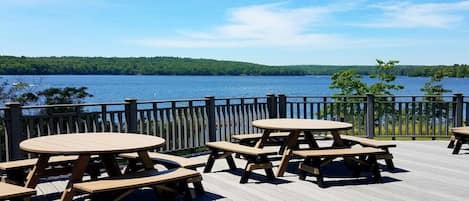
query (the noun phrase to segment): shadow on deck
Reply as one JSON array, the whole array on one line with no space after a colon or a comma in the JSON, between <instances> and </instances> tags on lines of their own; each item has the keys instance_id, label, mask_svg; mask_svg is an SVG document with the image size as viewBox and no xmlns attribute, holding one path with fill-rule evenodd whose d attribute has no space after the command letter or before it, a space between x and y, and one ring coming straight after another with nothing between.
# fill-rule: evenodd
<instances>
[{"instance_id":1,"label":"shadow on deck","mask_svg":"<svg viewBox=\"0 0 469 201\"><path fill-rule=\"evenodd\" d=\"M197 201L221 200L226 201L236 201L253 200L260 201L311 200L404 200L408 201L417 200L466 200L466 193L469 188L469 152L463 149L459 155L452 155L451 150L446 148L447 141L396 141L397 148L392 149L396 169L390 172L385 166L381 166L383 183L377 184L373 183L368 172L364 172L358 177L351 177L352 174L341 161L335 161L324 168L326 188L319 188L316 184L315 177L308 176L305 181L299 180L297 173L298 161L291 162L284 177L269 181L262 170L256 171L247 184L239 184L239 180L242 173L242 168L230 171L226 163L221 160L215 162L212 172L203 174L203 183L206 193L197 197ZM39 196L34 197L32 201L55 200L61 198L59 193L65 186L66 182L61 180L39 184L38 189ZM141 189L127 197L124 201L136 201L159 200L151 189ZM246 163L241 159L234 159L238 167L243 167ZM207 158L207 154L193 158L204 162ZM83 200L86 196L76 196L76 200ZM278 165L278 161L274 161L274 166Z\"/></svg>"}]
</instances>

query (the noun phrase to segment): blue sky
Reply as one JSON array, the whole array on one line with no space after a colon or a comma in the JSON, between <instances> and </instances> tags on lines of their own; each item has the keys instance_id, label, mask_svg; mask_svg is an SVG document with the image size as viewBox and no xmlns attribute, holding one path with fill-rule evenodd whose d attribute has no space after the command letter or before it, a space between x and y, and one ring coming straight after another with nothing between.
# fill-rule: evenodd
<instances>
[{"instance_id":1,"label":"blue sky","mask_svg":"<svg viewBox=\"0 0 469 201\"><path fill-rule=\"evenodd\" d=\"M241 0L176 0L166 1L152 0L146 1L130 0L0 0L0 55L35 56L170 56L244 61L272 65L299 64L374 64L376 58L400 60L402 64L444 64L469 63L469 1L457 0L440 1L354 0L305 0L293 1Z\"/></svg>"}]
</instances>

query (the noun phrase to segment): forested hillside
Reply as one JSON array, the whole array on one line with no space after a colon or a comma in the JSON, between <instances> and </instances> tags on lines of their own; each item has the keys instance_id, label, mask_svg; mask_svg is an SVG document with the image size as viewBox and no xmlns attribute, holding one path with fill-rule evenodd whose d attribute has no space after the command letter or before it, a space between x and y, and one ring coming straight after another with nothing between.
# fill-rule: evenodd
<instances>
[{"instance_id":1,"label":"forested hillside","mask_svg":"<svg viewBox=\"0 0 469 201\"><path fill-rule=\"evenodd\" d=\"M25 74L41 74L45 75L54 74L97 74L120 75L331 75L336 72L348 69L354 69L357 73L365 75L370 74L375 70L374 66L370 65L354 65L348 66L326 65L301 65L279 66L270 66L244 62L228 61L208 59L202 59L171 57L26 57L0 56L0 74L6 75ZM429 76L433 74L437 71L442 71L445 76L454 77L469 77L469 66L464 64L457 64L450 66L419 66L399 65L394 68L396 75L413 76Z\"/></svg>"},{"instance_id":2,"label":"forested hillside","mask_svg":"<svg viewBox=\"0 0 469 201\"><path fill-rule=\"evenodd\" d=\"M243 62L222 61L207 59L197 59L169 57L138 57L116 58L94 57L22 57L0 56L0 73L5 75L12 74L106 74L117 75L121 74L130 75L305 75L304 71L296 68L268 66Z\"/></svg>"}]
</instances>

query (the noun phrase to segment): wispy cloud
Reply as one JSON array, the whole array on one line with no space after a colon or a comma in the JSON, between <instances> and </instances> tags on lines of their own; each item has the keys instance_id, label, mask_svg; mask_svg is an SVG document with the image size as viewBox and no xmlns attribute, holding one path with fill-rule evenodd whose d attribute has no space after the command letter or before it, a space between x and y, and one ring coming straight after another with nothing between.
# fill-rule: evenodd
<instances>
[{"instance_id":1,"label":"wispy cloud","mask_svg":"<svg viewBox=\"0 0 469 201\"><path fill-rule=\"evenodd\" d=\"M383 13L382 18L371 22L363 23L360 25L371 27L396 28L447 28L462 21L464 18L463 12L467 12L469 9L469 1L463 1L448 3L414 3L398 1L376 4L370 6L371 8L380 9Z\"/></svg>"},{"instance_id":2,"label":"wispy cloud","mask_svg":"<svg viewBox=\"0 0 469 201\"><path fill-rule=\"evenodd\" d=\"M211 48L224 47L272 46L295 47L325 45L338 44L342 40L339 36L331 34L320 34L314 32L314 26L331 13L339 9L333 6L317 7L288 8L282 3L274 3L236 8L229 10L227 19L225 24L215 27L211 30L207 31L199 31L185 32L175 37L169 38L151 38L135 40L136 44L158 47L182 47L186 48L207 47Z\"/></svg>"},{"instance_id":3,"label":"wispy cloud","mask_svg":"<svg viewBox=\"0 0 469 201\"><path fill-rule=\"evenodd\" d=\"M170 36L163 36L142 38L131 40L131 43L145 46L163 48L226 48L259 47L302 48L345 48L368 47L387 47L408 46L421 40L417 38L408 38L400 36L393 37L360 37L340 30L348 30L342 26L338 29L321 29L345 24L348 28L358 25L365 28L446 28L463 21L465 15L463 12L469 10L469 1L461 1L449 3L415 3L399 1L389 1L378 3L371 1L355 0L357 1L338 2L321 5L291 8L288 3L278 3L255 5L229 9L224 23L207 30L183 31ZM374 20L358 22L354 18L348 19L343 16L352 15L366 11ZM342 18L337 17L342 14Z\"/></svg>"}]
</instances>

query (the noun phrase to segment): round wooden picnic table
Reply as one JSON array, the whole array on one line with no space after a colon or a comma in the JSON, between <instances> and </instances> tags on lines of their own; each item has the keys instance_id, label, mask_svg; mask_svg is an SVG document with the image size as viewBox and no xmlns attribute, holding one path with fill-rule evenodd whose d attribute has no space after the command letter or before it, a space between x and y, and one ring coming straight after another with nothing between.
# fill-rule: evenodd
<instances>
[{"instance_id":1,"label":"round wooden picnic table","mask_svg":"<svg viewBox=\"0 0 469 201\"><path fill-rule=\"evenodd\" d=\"M75 134L71 134L55 135L39 137L26 140L20 143L20 148L27 152L39 154L38 160L35 166L30 172L25 186L29 188L35 188L39 180L44 174L48 165L48 161L51 155L78 155L78 159L74 163L72 167L72 174L69 179L68 185L62 195L61 201L71 201L73 198L73 183L81 181L88 166L90 161L91 155L99 155L109 176L118 176L122 174L115 158L117 154L122 153L137 152L146 169L154 169L153 163L150 158L147 151L162 146L166 140L160 137L126 133L93 133Z\"/></svg>"},{"instance_id":2,"label":"round wooden picnic table","mask_svg":"<svg viewBox=\"0 0 469 201\"><path fill-rule=\"evenodd\" d=\"M341 147L344 145L340 137L339 131L351 129L353 125L349 123L325 120L303 119L295 119L281 118L279 119L270 119L256 120L252 122L252 125L257 128L264 129L263 135L256 145L257 148L262 148L269 138L270 133L277 131L289 131L290 133L287 139L285 150L283 151L283 155L278 168L277 175L279 177L283 176L291 156L292 151L296 148L298 142L298 138L301 132L305 134L304 136L311 149L320 148L312 135L312 131L330 131L334 141L334 146Z\"/></svg>"},{"instance_id":3,"label":"round wooden picnic table","mask_svg":"<svg viewBox=\"0 0 469 201\"><path fill-rule=\"evenodd\" d=\"M279 119L270 119L256 120L252 122L253 126L259 128L275 130L288 131L294 130L309 131L325 131L344 130L351 129L353 124L342 122L333 121L327 120L303 119L295 119L281 118Z\"/></svg>"},{"instance_id":4,"label":"round wooden picnic table","mask_svg":"<svg viewBox=\"0 0 469 201\"><path fill-rule=\"evenodd\" d=\"M71 134L46 136L28 139L20 143L21 149L28 152L42 154L67 155L92 154L121 153L130 152L136 152L156 148L162 145L165 141L164 139L159 137L146 135L122 133L85 133L81 134Z\"/></svg>"}]
</instances>

